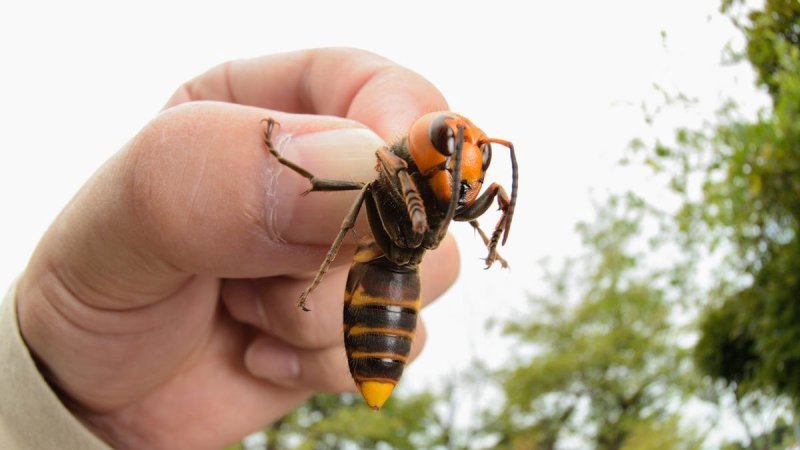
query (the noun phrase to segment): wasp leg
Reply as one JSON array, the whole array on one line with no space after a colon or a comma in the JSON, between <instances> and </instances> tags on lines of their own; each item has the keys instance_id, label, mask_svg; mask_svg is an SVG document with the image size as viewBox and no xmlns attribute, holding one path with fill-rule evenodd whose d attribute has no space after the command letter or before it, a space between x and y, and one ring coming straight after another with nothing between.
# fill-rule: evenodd
<instances>
[{"instance_id":1,"label":"wasp leg","mask_svg":"<svg viewBox=\"0 0 800 450\"><path fill-rule=\"evenodd\" d=\"M487 268L497 261L499 256L496 249L502 235L507 228L507 224L509 219L510 203L509 197L502 186L496 183L492 183L482 195L476 199L474 203L469 207L460 212L454 219L458 221L470 221L475 219L485 213L496 197L499 208L502 212L501 216L487 244L489 253L486 259Z\"/></svg>"},{"instance_id":2,"label":"wasp leg","mask_svg":"<svg viewBox=\"0 0 800 450\"><path fill-rule=\"evenodd\" d=\"M408 172L408 165L403 159L392 153L384 147L378 150L376 154L380 163L379 168L391 181L390 185L397 193L401 194L406 206L407 212L412 224L412 230L414 234L414 240L418 246L424 234L428 230L427 218L423 200L416 185Z\"/></svg>"},{"instance_id":3,"label":"wasp leg","mask_svg":"<svg viewBox=\"0 0 800 450\"><path fill-rule=\"evenodd\" d=\"M482 239L485 245L489 248L491 240L480 227L477 220L470 220L468 223L476 230ZM502 268L508 268L509 266L507 262L495 249L495 257L496 261L500 263ZM491 265L489 262L489 258L486 258L487 263Z\"/></svg>"},{"instance_id":4,"label":"wasp leg","mask_svg":"<svg viewBox=\"0 0 800 450\"><path fill-rule=\"evenodd\" d=\"M280 126L278 122L271 118L267 118L262 120L267 122L267 126L264 136L264 142L269 152L282 164L310 181L311 185L310 189L300 195L305 195L310 192L323 191L334 191L357 190L363 188L364 183L351 181L324 179L315 176L303 168L293 162L282 157L273 144L272 139L272 134L276 125Z\"/></svg>"},{"instance_id":5,"label":"wasp leg","mask_svg":"<svg viewBox=\"0 0 800 450\"><path fill-rule=\"evenodd\" d=\"M340 229L324 260L311 284L305 290L301 295L298 306L305 311L310 311L306 305L308 296L318 285L322 280L329 267L335 258L341 246L346 235L354 226L355 222L364 200L365 195L371 186L367 184L361 190L344 220Z\"/></svg>"},{"instance_id":6,"label":"wasp leg","mask_svg":"<svg viewBox=\"0 0 800 450\"><path fill-rule=\"evenodd\" d=\"M518 167L513 144L507 140L492 138L483 140L483 142L490 143L496 143L508 148L510 152L512 171L512 178L511 195L510 200L507 199L508 206L504 210L504 212L507 217L505 221L502 244L505 245L509 234L512 218L514 214L516 204L518 185Z\"/></svg>"}]
</instances>

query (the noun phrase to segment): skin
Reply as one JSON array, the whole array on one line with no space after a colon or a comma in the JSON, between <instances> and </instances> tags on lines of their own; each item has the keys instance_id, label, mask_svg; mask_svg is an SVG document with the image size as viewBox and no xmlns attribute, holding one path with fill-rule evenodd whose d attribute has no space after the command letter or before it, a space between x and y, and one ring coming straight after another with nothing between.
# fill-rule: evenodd
<instances>
[{"instance_id":1,"label":"skin","mask_svg":"<svg viewBox=\"0 0 800 450\"><path fill-rule=\"evenodd\" d=\"M310 314L296 309L296 298L313 277L355 194L351 192L298 194L308 188L308 181L284 169L263 149L261 119L274 116L281 124L276 139L317 131L368 126L386 141L402 136L416 117L448 107L438 90L418 75L374 54L348 49L321 49L228 62L181 86L158 115L98 171L65 208L43 238L19 284L17 301L21 332L52 386L78 418L114 448L177 448L218 449L283 416L314 393L353 391L341 338L341 306L344 282L355 242L350 239L319 288L309 298ZM444 292L455 279L459 265L455 243L449 238L422 263L423 297L425 304ZM352 171L370 172L375 156L366 156L327 170L338 177ZM308 156L299 162L312 172L326 170L325 163ZM417 356L426 337L421 323L412 354ZM359 236L367 230L362 219L355 231Z\"/></svg>"}]
</instances>

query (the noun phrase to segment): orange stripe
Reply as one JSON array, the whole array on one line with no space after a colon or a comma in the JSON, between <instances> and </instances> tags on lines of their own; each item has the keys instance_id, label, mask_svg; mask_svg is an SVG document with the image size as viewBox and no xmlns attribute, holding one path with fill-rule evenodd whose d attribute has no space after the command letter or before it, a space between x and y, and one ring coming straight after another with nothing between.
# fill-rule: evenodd
<instances>
[{"instance_id":1,"label":"orange stripe","mask_svg":"<svg viewBox=\"0 0 800 450\"><path fill-rule=\"evenodd\" d=\"M393 306L397 306L414 310L415 311L419 311L421 303L419 298L410 300L396 300L379 297L375 297L364 294L363 288L359 286L354 295L350 299L350 305L353 306L376 305Z\"/></svg>"},{"instance_id":2,"label":"orange stripe","mask_svg":"<svg viewBox=\"0 0 800 450\"><path fill-rule=\"evenodd\" d=\"M380 248L376 245L372 245L370 246L361 248L357 251L353 257L354 263L366 263L371 261L380 257L383 253Z\"/></svg>"},{"instance_id":3,"label":"orange stripe","mask_svg":"<svg viewBox=\"0 0 800 450\"><path fill-rule=\"evenodd\" d=\"M361 358L367 358L388 359L400 361L404 363L408 363L408 357L399 354L388 352L367 352L357 351L350 354L349 357L354 359Z\"/></svg>"},{"instance_id":4,"label":"orange stripe","mask_svg":"<svg viewBox=\"0 0 800 450\"><path fill-rule=\"evenodd\" d=\"M386 378L364 377L359 376L355 376L353 379L355 380L357 384L359 384L368 381L373 381L387 383L394 385L398 382L398 380Z\"/></svg>"},{"instance_id":5,"label":"orange stripe","mask_svg":"<svg viewBox=\"0 0 800 450\"><path fill-rule=\"evenodd\" d=\"M365 334L395 335L399 336L403 336L413 340L415 335L415 332L410 332L404 329L392 328L380 328L368 327L357 325L347 329L345 326L345 333L350 336L355 336Z\"/></svg>"}]
</instances>

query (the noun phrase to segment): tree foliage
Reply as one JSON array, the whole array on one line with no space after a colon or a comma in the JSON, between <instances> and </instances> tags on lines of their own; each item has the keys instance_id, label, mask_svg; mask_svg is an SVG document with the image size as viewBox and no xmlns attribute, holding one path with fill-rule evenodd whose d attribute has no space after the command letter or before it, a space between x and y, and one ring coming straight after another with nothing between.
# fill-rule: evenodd
<instances>
[{"instance_id":1,"label":"tree foliage","mask_svg":"<svg viewBox=\"0 0 800 450\"><path fill-rule=\"evenodd\" d=\"M771 97L771 108L761 112L755 120L737 116L735 106L722 110L717 121L699 130L678 130L673 149L658 145L654 156L671 175L673 189L683 195L692 190L692 180L700 180L702 197L686 201L678 216L682 231L690 237L686 241L732 248L727 287L708 299L709 307L700 323L702 335L695 352L696 363L708 374L721 379L740 390L767 389L792 397L800 404L800 206L800 3L793 0L767 0L761 8L748 12L746 21L733 17L748 41L744 54L757 73L759 83ZM736 1L724 2L724 10L731 12Z\"/></svg>"},{"instance_id":2,"label":"tree foliage","mask_svg":"<svg viewBox=\"0 0 800 450\"><path fill-rule=\"evenodd\" d=\"M765 0L761 6L750 10L742 0L723 0L722 11L730 17L745 37L746 45L731 61L746 61L754 68L757 84L769 100L769 105L753 117L741 113L735 101L729 101L711 121L698 128L678 128L672 143L657 142L645 159L649 166L669 176L669 186L683 201L675 216L675 237L685 251L698 255L709 255L720 264L714 272L716 285L705 292L704 310L699 317L699 338L693 353L695 365L715 381L715 386L725 385L735 399L735 411L747 431L749 448L770 448L770 439L758 434L772 425L752 429L747 422L757 416L762 403L751 399L771 399L781 404L787 399L794 404L794 441L800 440L800 267L800 3L795 0Z\"/></svg>"},{"instance_id":3,"label":"tree foliage","mask_svg":"<svg viewBox=\"0 0 800 450\"><path fill-rule=\"evenodd\" d=\"M553 287L550 296L533 299L534 313L509 324L505 330L518 341L517 348L528 353L519 357L516 363L502 374L507 401L498 418L500 437L499 448L554 449L562 437L578 435L598 449L651 448L695 448L677 433L669 432L675 442L667 447L668 439L653 447L646 440L656 432L679 426L669 415L668 400L681 397L685 373L684 352L676 343L677 333L671 321L671 306L666 299L663 274L643 272L639 266L637 256L631 248L639 234L643 210L631 206L632 196L625 199L614 199L600 211L597 223L580 225L587 252L581 261L569 262L561 273L551 279ZM576 298L572 298L566 286L577 286Z\"/></svg>"},{"instance_id":4,"label":"tree foliage","mask_svg":"<svg viewBox=\"0 0 800 450\"><path fill-rule=\"evenodd\" d=\"M768 449L772 448L777 449L790 449L795 441L793 437L793 432L791 423L781 416L776 422L772 429L754 438L750 444L744 443L738 441L728 442L722 445L721 450L747 450L754 447Z\"/></svg>"},{"instance_id":5,"label":"tree foliage","mask_svg":"<svg viewBox=\"0 0 800 450\"><path fill-rule=\"evenodd\" d=\"M797 7L797 2L793 0L768 0L763 8L754 10L749 15L749 25L742 26L747 38L746 55L758 74L759 83L767 87L773 98L779 98L784 90L781 79L786 68L786 59L794 49L800 48L800 11Z\"/></svg>"},{"instance_id":6,"label":"tree foliage","mask_svg":"<svg viewBox=\"0 0 800 450\"><path fill-rule=\"evenodd\" d=\"M377 448L402 449L435 448L441 444L446 432L433 406L437 399L430 391L410 396L394 396L378 414L365 406L361 398L351 394L337 395L326 394L313 397L288 416L264 429L267 450L291 449L308 450L349 449L356 448Z\"/></svg>"}]
</instances>

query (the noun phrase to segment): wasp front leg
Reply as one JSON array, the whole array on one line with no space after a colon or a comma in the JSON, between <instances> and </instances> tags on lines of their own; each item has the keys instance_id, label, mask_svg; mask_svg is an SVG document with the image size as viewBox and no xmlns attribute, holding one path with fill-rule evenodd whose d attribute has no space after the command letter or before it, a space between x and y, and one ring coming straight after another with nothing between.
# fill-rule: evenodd
<instances>
[{"instance_id":1,"label":"wasp front leg","mask_svg":"<svg viewBox=\"0 0 800 450\"><path fill-rule=\"evenodd\" d=\"M300 175L309 180L312 188L302 193L303 196L310 192L327 191L336 191L357 190L363 188L364 183L344 180L335 180L318 178L308 171L295 163L282 157L275 147L272 141L272 136L275 126L281 126L278 122L271 118L266 118L261 121L267 123L267 127L264 134L264 142L269 152L283 165Z\"/></svg>"},{"instance_id":2,"label":"wasp front leg","mask_svg":"<svg viewBox=\"0 0 800 450\"><path fill-rule=\"evenodd\" d=\"M418 246L428 228L427 219L427 214L425 209L424 202L408 171L408 165L403 159L392 153L387 148L381 148L376 153L379 163L378 168L390 181L389 186L393 189L401 196L406 207L408 218L410 219L414 236L411 246Z\"/></svg>"},{"instance_id":3,"label":"wasp front leg","mask_svg":"<svg viewBox=\"0 0 800 450\"><path fill-rule=\"evenodd\" d=\"M481 228L477 220L471 220L467 223L469 223L479 235L483 241L485 245L489 248L492 241ZM495 249L494 253L496 262L497 261L500 263L502 268L508 268L509 266L506 260L501 256L499 254L496 249L496 242L495 244ZM488 264L487 268L492 264L489 262L489 258L487 256L486 260Z\"/></svg>"},{"instance_id":4,"label":"wasp front leg","mask_svg":"<svg viewBox=\"0 0 800 450\"><path fill-rule=\"evenodd\" d=\"M510 219L510 201L508 195L502 186L493 182L482 195L476 199L472 205L462 211L454 217L454 220L461 221L468 221L479 231L487 246L489 253L486 259L487 269L496 261L500 261L503 266L507 266L497 252L497 246L503 233L508 227L508 222ZM491 236L487 238L485 234L472 222L486 212L496 198L498 206L501 211L501 216Z\"/></svg>"}]
</instances>

